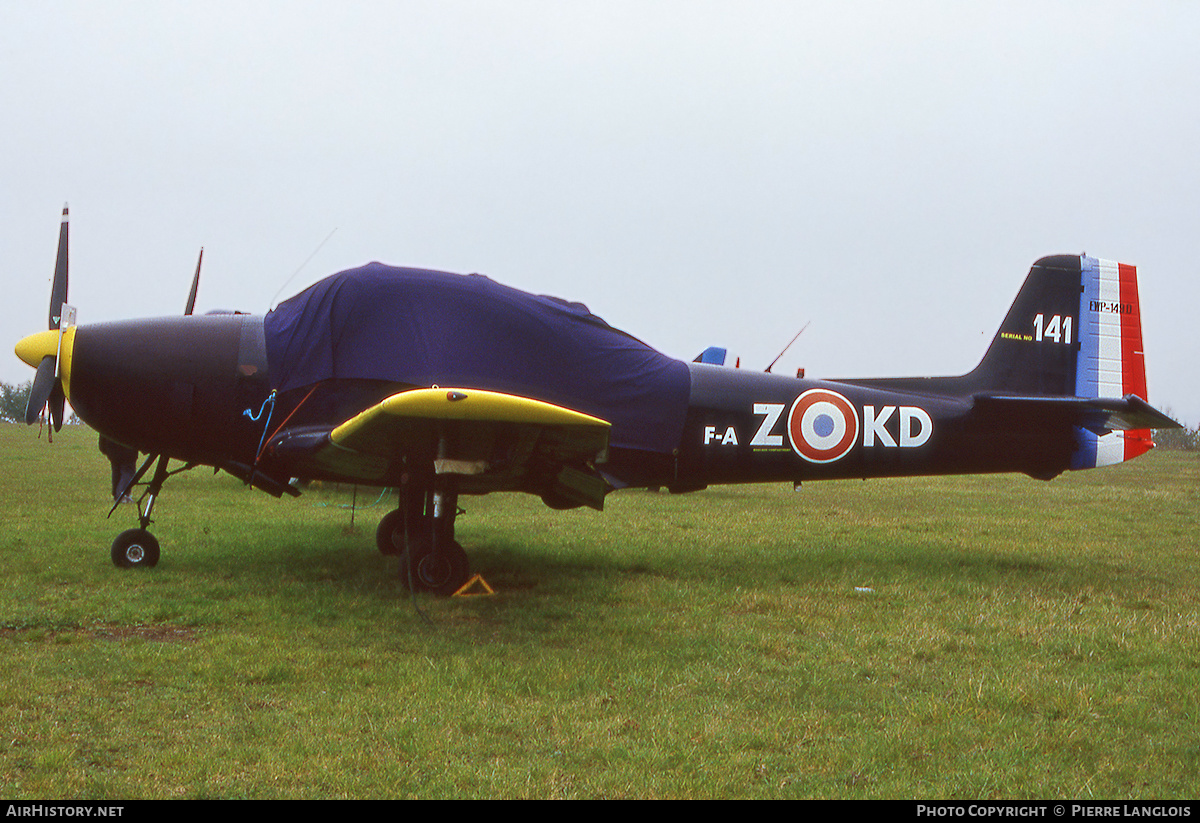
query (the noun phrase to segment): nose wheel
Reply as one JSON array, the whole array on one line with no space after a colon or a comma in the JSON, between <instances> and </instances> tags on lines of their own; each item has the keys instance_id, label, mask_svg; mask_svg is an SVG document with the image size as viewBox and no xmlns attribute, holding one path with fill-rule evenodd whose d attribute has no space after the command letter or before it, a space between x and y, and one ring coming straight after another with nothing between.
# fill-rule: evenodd
<instances>
[{"instance_id":1,"label":"nose wheel","mask_svg":"<svg viewBox=\"0 0 1200 823\"><path fill-rule=\"evenodd\" d=\"M111 547L112 563L121 568L151 568L158 564L160 553L158 541L152 534L144 529L138 528L127 530L118 535Z\"/></svg>"}]
</instances>

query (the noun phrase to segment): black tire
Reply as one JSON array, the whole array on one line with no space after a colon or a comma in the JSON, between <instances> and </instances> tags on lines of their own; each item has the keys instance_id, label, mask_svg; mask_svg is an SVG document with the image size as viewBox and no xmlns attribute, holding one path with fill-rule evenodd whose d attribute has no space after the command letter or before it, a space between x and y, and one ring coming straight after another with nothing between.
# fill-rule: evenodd
<instances>
[{"instance_id":1,"label":"black tire","mask_svg":"<svg viewBox=\"0 0 1200 823\"><path fill-rule=\"evenodd\" d=\"M572 500L552 492L541 496L543 503L550 508L554 510L568 510L581 507L583 503Z\"/></svg>"},{"instance_id":2,"label":"black tire","mask_svg":"<svg viewBox=\"0 0 1200 823\"><path fill-rule=\"evenodd\" d=\"M384 516L381 520L376 532L376 545L381 554L388 556L397 556L403 551L405 522L402 510L397 509ZM412 515L413 519L409 526L411 538L415 540L425 539L427 542L429 528L428 519L421 515Z\"/></svg>"},{"instance_id":3,"label":"black tire","mask_svg":"<svg viewBox=\"0 0 1200 823\"><path fill-rule=\"evenodd\" d=\"M160 555L160 549L157 539L148 531L139 528L125 531L119 534L112 544L111 551L112 563L121 568L151 568L157 565Z\"/></svg>"},{"instance_id":4,"label":"black tire","mask_svg":"<svg viewBox=\"0 0 1200 823\"><path fill-rule=\"evenodd\" d=\"M409 562L409 551L401 555L400 575L401 581L406 587L410 585L418 591L425 591L442 596L450 596L470 579L469 559L457 540L440 545L438 558L434 557L428 540L415 541Z\"/></svg>"},{"instance_id":5,"label":"black tire","mask_svg":"<svg viewBox=\"0 0 1200 823\"><path fill-rule=\"evenodd\" d=\"M397 509L382 517L376 532L376 541L378 550L385 556L395 556L400 554L403 541L404 518L402 510Z\"/></svg>"}]
</instances>

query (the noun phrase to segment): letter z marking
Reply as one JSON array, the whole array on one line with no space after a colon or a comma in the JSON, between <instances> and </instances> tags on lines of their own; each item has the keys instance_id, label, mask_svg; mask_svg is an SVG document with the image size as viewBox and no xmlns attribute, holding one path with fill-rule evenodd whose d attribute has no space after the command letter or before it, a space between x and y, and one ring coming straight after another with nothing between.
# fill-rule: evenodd
<instances>
[{"instance_id":1,"label":"letter z marking","mask_svg":"<svg viewBox=\"0 0 1200 823\"><path fill-rule=\"evenodd\" d=\"M750 442L750 446L782 446L783 440L782 435L770 434L785 408L785 404L754 403L753 408L754 415L765 415L764 419Z\"/></svg>"}]
</instances>

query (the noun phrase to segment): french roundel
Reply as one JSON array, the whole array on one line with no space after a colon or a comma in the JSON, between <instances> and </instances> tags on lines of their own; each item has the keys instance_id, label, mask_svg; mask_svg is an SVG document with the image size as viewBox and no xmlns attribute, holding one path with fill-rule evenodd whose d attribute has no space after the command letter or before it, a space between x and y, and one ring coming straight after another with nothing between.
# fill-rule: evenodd
<instances>
[{"instance_id":1,"label":"french roundel","mask_svg":"<svg viewBox=\"0 0 1200 823\"><path fill-rule=\"evenodd\" d=\"M815 463L827 463L835 461L846 455L857 441L859 424L857 412L847 399L838 393L822 389L810 389L799 396L792 405L788 420L789 439L795 452L807 461Z\"/></svg>"}]
</instances>

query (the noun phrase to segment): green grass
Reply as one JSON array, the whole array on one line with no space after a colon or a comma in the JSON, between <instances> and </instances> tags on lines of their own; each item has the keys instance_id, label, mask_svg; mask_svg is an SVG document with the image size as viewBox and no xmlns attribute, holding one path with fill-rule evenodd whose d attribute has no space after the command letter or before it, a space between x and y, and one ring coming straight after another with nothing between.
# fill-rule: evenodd
<instances>
[{"instance_id":1,"label":"green grass","mask_svg":"<svg viewBox=\"0 0 1200 823\"><path fill-rule=\"evenodd\" d=\"M1197 538L1200 461L1193 453L1155 453L1120 467L1064 476L1048 484L1016 476L880 481L712 489L689 497L626 491L609 497L606 511L551 512L531 497L466 498L457 534L497 596L419 601L433 625L420 618L396 579L396 563L375 552L372 531L386 504L357 511L350 530L349 490L323 489L281 502L203 469L171 479L154 513L164 557L156 570L118 571L107 558L112 536L135 523L127 507L105 521L109 469L87 429L64 430L49 446L31 429L0 425L0 662L0 796L11 798L609 797L1194 798L1200 791L1200 543ZM359 503L373 503L377 493L360 489Z\"/></svg>"}]
</instances>

